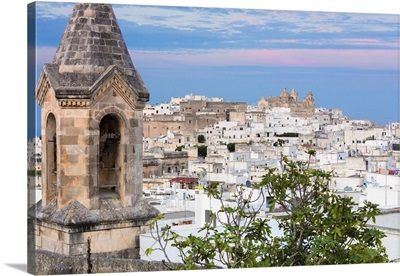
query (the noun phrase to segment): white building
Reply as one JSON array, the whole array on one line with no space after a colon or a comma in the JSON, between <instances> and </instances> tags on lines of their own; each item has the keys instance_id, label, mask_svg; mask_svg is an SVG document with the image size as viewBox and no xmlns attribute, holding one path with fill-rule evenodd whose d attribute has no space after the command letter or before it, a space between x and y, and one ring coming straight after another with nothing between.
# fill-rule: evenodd
<instances>
[{"instance_id":1,"label":"white building","mask_svg":"<svg viewBox=\"0 0 400 276\"><path fill-rule=\"evenodd\" d=\"M35 170L39 171L41 170L42 150L42 142L40 137L34 137L28 141L27 148L27 165L28 170Z\"/></svg>"},{"instance_id":2,"label":"white building","mask_svg":"<svg viewBox=\"0 0 400 276\"><path fill-rule=\"evenodd\" d=\"M362 200L359 201L361 206L364 199L373 203L377 204L381 207L395 206L400 207L400 175L392 175L376 173L367 173L366 178L366 190L364 196Z\"/></svg>"}]
</instances>

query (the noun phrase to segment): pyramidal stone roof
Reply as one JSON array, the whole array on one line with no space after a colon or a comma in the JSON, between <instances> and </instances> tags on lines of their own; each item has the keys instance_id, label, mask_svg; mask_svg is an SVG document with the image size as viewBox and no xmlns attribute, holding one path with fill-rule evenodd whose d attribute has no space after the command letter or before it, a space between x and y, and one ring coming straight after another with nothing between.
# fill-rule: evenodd
<instances>
[{"instance_id":1,"label":"pyramidal stone roof","mask_svg":"<svg viewBox=\"0 0 400 276\"><path fill-rule=\"evenodd\" d=\"M79 3L74 6L73 11L51 64L45 64L44 69L53 85L57 98L89 98L92 92L90 88L93 84L101 82L98 78L102 78L113 70L118 70L118 72L142 101L148 101L149 94L138 72L135 68L133 64L112 8L110 4Z\"/></svg>"}]
</instances>

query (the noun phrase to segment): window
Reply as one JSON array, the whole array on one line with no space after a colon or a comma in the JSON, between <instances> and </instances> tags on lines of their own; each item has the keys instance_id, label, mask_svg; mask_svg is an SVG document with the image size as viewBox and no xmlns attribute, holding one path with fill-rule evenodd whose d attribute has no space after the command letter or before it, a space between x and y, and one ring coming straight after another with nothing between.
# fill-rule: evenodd
<instances>
[{"instance_id":1,"label":"window","mask_svg":"<svg viewBox=\"0 0 400 276\"><path fill-rule=\"evenodd\" d=\"M122 175L118 173L116 169L123 167L123 161L121 157L124 156L124 147L121 147L120 143L123 136L123 126L119 118L115 115L107 114L102 119L99 126L100 138L99 148L100 158L98 166L99 192L101 196L106 196L110 192L114 192L118 193L123 177Z\"/></svg>"},{"instance_id":2,"label":"window","mask_svg":"<svg viewBox=\"0 0 400 276\"><path fill-rule=\"evenodd\" d=\"M57 150L56 127L56 119L54 114L50 113L47 119L45 132L46 136L46 142L47 152L46 150L47 156L47 165L45 169L47 177L47 181L46 186L47 184L45 195L47 201L49 201L56 196L57 176Z\"/></svg>"}]
</instances>

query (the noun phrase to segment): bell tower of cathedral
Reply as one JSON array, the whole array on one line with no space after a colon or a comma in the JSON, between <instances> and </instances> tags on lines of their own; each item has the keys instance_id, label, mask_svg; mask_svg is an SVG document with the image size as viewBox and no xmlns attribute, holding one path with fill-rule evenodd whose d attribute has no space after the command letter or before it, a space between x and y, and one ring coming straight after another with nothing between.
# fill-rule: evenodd
<instances>
[{"instance_id":1,"label":"bell tower of cathedral","mask_svg":"<svg viewBox=\"0 0 400 276\"><path fill-rule=\"evenodd\" d=\"M44 65L35 92L35 97L41 108L42 134L43 147L42 170L43 177L42 200L37 204L35 214L36 248L66 255L84 255L87 251L87 238L91 239L92 253L105 254L122 257L137 258L139 249L138 236L159 211L145 202L142 197L142 180L143 170L142 157L143 109L149 98L149 94L139 73L134 66L123 38L111 5L105 4L79 3L74 6L72 13L52 62Z\"/></svg>"}]
</instances>

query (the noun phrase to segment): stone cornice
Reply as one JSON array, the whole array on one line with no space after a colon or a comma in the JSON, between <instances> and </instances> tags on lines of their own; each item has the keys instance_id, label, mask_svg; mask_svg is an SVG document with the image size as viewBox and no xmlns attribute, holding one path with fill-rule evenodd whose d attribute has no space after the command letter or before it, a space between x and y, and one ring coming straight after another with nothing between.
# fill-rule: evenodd
<instances>
[{"instance_id":1,"label":"stone cornice","mask_svg":"<svg viewBox=\"0 0 400 276\"><path fill-rule=\"evenodd\" d=\"M38 83L36 87L35 93L35 97L40 107L41 106L42 106L45 96L50 86L49 80L48 80L46 75L42 70L42 72L39 78Z\"/></svg>"},{"instance_id":2,"label":"stone cornice","mask_svg":"<svg viewBox=\"0 0 400 276\"><path fill-rule=\"evenodd\" d=\"M111 65L99 76L89 76L85 77L80 75L76 77L85 79L82 86L73 86L69 85L58 71L58 65L50 64L45 64L42 71L36 89L35 96L40 106L42 105L48 89L51 88L61 107L67 107L84 108L89 107L98 101L99 97L105 93L112 86L114 89L132 109L142 110L148 100L147 94L135 87L130 76L124 75L117 66ZM88 86L90 78L91 79L95 77L96 78L92 85ZM73 77L74 76L66 76L66 79Z\"/></svg>"},{"instance_id":3,"label":"stone cornice","mask_svg":"<svg viewBox=\"0 0 400 276\"><path fill-rule=\"evenodd\" d=\"M90 100L86 99L60 99L59 101L58 99L59 106L62 108L89 108L90 106Z\"/></svg>"}]
</instances>

